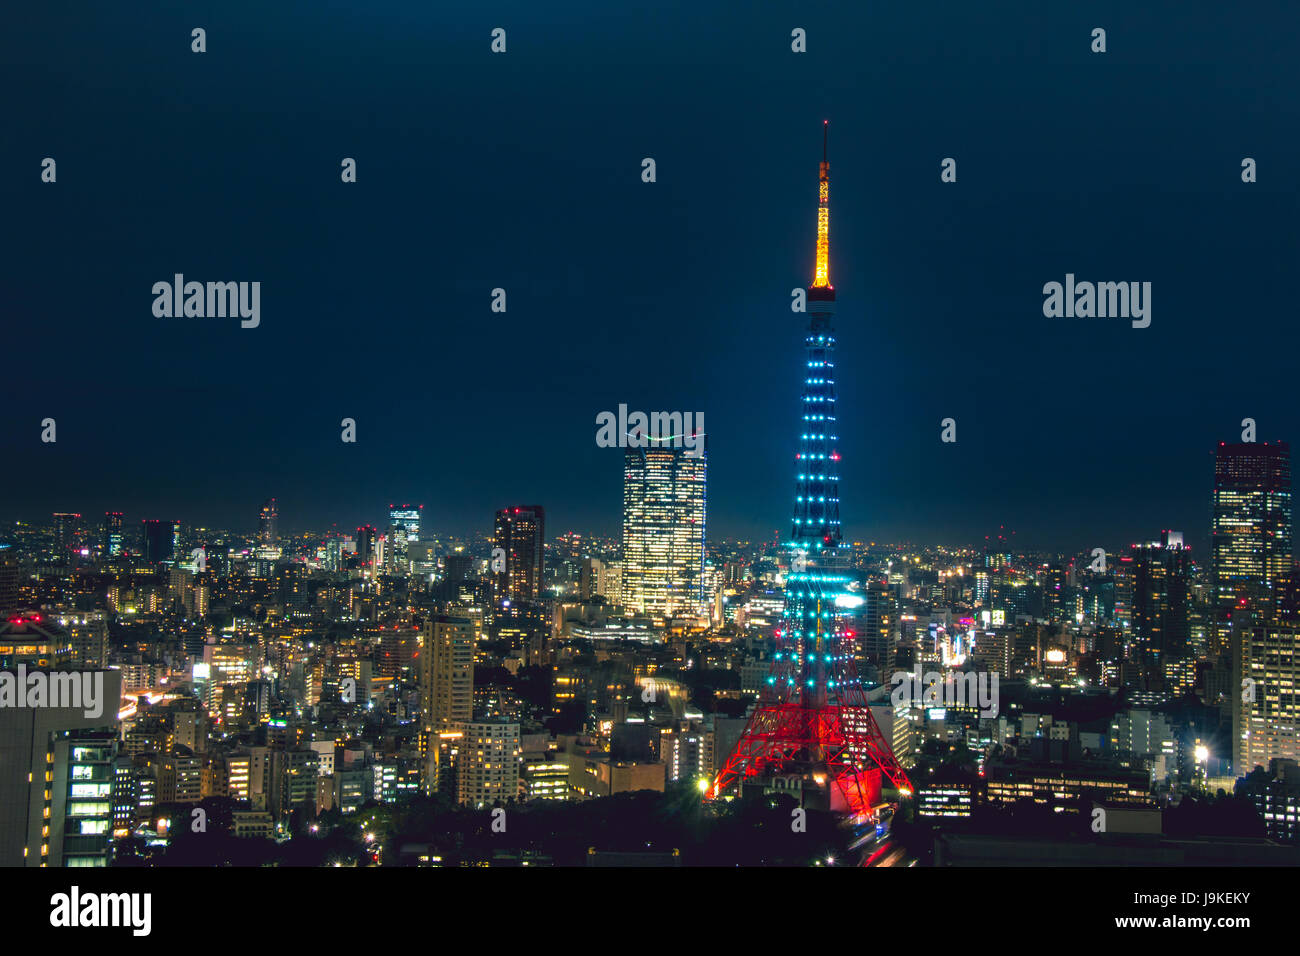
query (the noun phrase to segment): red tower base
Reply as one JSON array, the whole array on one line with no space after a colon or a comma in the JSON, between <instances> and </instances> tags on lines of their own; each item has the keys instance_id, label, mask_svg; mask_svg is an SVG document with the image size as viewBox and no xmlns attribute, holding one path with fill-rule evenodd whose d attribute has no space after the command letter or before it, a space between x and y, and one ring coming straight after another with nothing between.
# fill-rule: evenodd
<instances>
[{"instance_id":1,"label":"red tower base","mask_svg":"<svg viewBox=\"0 0 1300 956\"><path fill-rule=\"evenodd\" d=\"M792 766L823 768L832 808L856 817L866 818L880 802L884 775L899 791L910 792L911 784L876 725L869 708L831 705L817 708L793 704L761 704L752 715L733 754L729 758L706 795L713 798L757 775L778 773Z\"/></svg>"}]
</instances>

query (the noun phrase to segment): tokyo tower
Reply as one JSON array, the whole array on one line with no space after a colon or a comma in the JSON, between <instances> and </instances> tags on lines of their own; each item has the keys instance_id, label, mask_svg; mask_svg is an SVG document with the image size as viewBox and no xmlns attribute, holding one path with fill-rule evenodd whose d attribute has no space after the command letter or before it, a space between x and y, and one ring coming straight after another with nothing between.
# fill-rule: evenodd
<instances>
[{"instance_id":1,"label":"tokyo tower","mask_svg":"<svg viewBox=\"0 0 1300 956\"><path fill-rule=\"evenodd\" d=\"M842 541L838 489L840 455L837 449L833 319L835 292L829 277L829 165L827 157L828 120L823 131L823 159L820 165L815 274L807 295L808 316L801 426L795 465L795 499L783 617L777 631L771 671L741 738L705 795L713 799L765 777L797 775L805 794L820 791L826 807L858 817L868 815L880 801L883 774L903 796L911 793L911 785L874 720L855 668L848 617L864 601L854 590L850 548Z\"/></svg>"}]
</instances>

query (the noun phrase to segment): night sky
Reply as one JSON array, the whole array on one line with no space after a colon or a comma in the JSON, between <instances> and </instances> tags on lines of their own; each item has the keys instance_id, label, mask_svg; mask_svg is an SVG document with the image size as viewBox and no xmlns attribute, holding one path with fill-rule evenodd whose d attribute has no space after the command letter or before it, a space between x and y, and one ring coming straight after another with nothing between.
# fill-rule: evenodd
<instances>
[{"instance_id":1,"label":"night sky","mask_svg":"<svg viewBox=\"0 0 1300 956\"><path fill-rule=\"evenodd\" d=\"M39 518L64 510L252 527L263 498L277 496L286 529L378 522L388 501L422 501L431 530L486 531L498 506L543 503L550 530L619 530L622 454L595 446L596 413L617 408L703 411L709 438L709 536L789 529L804 317L790 312L790 289L811 282L822 119L830 118L832 281L837 286L843 518L850 537L976 543L1005 524L1023 545L1074 550L1154 538L1162 527L1181 528L1204 557L1214 447L1254 416L1261 440L1300 440L1295 364L1300 14L1293 3L1066 3L724 4L707 2L260 3L224 1L189 4L11 4L0 30L0 81L7 90L0 181L7 237L0 273L5 318L0 518ZM151 285L178 272L195 281L261 281L261 327L241 330L238 319L154 318ZM1090 281L1151 281L1153 322L1044 318L1042 285L1070 273ZM357 158L358 183L340 183L341 158ZM958 183L940 183L941 158L957 158ZM957 444L940 444L940 419L957 419ZM57 419L57 445L40 443L42 418ZM341 418L357 419L358 443L340 442ZM507 54L490 53L491 29L507 29ZM39 181L43 157L57 159L57 184ZM808 53L790 52L792 28L807 29ZM508 312L489 311L492 288L507 289ZM1258 160L1258 183L1240 181L1245 156ZM207 29L207 53L190 52L194 26ZM641 182L641 158L656 159L658 182ZM1108 53L1089 52L1096 26L1106 28Z\"/></svg>"}]
</instances>

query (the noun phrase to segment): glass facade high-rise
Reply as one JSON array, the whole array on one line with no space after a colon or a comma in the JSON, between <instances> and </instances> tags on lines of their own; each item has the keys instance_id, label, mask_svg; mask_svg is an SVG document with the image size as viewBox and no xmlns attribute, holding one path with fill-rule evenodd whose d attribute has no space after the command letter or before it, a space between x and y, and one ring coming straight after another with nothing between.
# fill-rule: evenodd
<instances>
[{"instance_id":1,"label":"glass facade high-rise","mask_svg":"<svg viewBox=\"0 0 1300 956\"><path fill-rule=\"evenodd\" d=\"M123 512L106 512L104 517L102 546L106 555L110 557L115 557L121 555L123 550Z\"/></svg>"},{"instance_id":2,"label":"glass facade high-rise","mask_svg":"<svg viewBox=\"0 0 1300 956\"><path fill-rule=\"evenodd\" d=\"M1292 492L1290 448L1286 442L1221 444L1216 451L1212 513L1211 546L1212 595L1217 652L1228 651L1233 617L1271 618L1283 587L1292 574Z\"/></svg>"},{"instance_id":3,"label":"glass facade high-rise","mask_svg":"<svg viewBox=\"0 0 1300 956\"><path fill-rule=\"evenodd\" d=\"M634 611L661 620L682 616L696 616L702 612L704 551L706 516L707 452L703 444L694 449L650 446L625 450L624 486L622 602Z\"/></svg>"},{"instance_id":4,"label":"glass facade high-rise","mask_svg":"<svg viewBox=\"0 0 1300 956\"><path fill-rule=\"evenodd\" d=\"M1190 637L1189 616L1191 553L1182 543L1180 535L1165 532L1160 543L1132 546L1132 628L1137 649L1154 663L1186 656Z\"/></svg>"},{"instance_id":5,"label":"glass facade high-rise","mask_svg":"<svg viewBox=\"0 0 1300 956\"><path fill-rule=\"evenodd\" d=\"M1286 442L1220 444L1216 454L1211 536L1214 653L1231 656L1233 680L1230 692L1233 705L1233 770L1241 775L1278 757L1295 759L1300 753L1300 631L1283 625L1280 612L1292 584L1293 563L1290 447Z\"/></svg>"},{"instance_id":6,"label":"glass facade high-rise","mask_svg":"<svg viewBox=\"0 0 1300 956\"><path fill-rule=\"evenodd\" d=\"M67 793L65 801L61 864L70 867L103 867L109 865L114 811L113 798L119 742L117 733L111 730L95 731L67 731L55 746L56 760L65 760Z\"/></svg>"},{"instance_id":7,"label":"glass facade high-rise","mask_svg":"<svg viewBox=\"0 0 1300 956\"><path fill-rule=\"evenodd\" d=\"M386 560L390 568L403 572L409 571L409 556L410 544L420 540L421 518L422 505L389 505L388 549Z\"/></svg>"}]
</instances>

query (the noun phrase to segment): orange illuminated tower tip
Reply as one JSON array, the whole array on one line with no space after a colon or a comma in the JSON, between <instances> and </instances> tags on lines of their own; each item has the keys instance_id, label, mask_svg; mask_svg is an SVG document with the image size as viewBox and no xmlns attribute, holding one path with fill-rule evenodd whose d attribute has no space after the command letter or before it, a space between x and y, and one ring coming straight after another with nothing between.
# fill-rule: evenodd
<instances>
[{"instance_id":1,"label":"orange illuminated tower tip","mask_svg":"<svg viewBox=\"0 0 1300 956\"><path fill-rule=\"evenodd\" d=\"M829 166L827 150L827 144L829 120L824 120L823 159L819 168L819 197L816 254L814 277L811 288L830 289L831 285L829 277Z\"/></svg>"}]
</instances>

